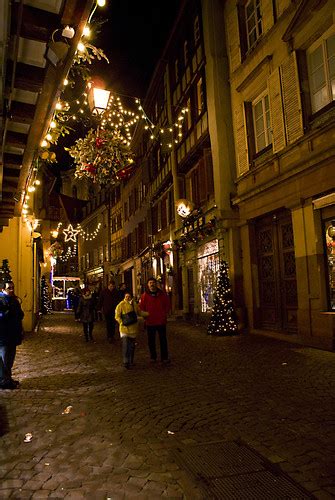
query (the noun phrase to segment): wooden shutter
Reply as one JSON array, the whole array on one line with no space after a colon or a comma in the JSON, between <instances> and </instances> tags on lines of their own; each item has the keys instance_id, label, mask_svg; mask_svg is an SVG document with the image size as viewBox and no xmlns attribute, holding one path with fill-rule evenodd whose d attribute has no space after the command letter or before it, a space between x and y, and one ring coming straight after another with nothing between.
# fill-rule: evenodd
<instances>
[{"instance_id":1,"label":"wooden shutter","mask_svg":"<svg viewBox=\"0 0 335 500\"><path fill-rule=\"evenodd\" d=\"M199 161L198 167L199 185L199 198L200 204L204 203L207 199L207 186L206 177L205 162L203 158Z\"/></svg>"},{"instance_id":2,"label":"wooden shutter","mask_svg":"<svg viewBox=\"0 0 335 500\"><path fill-rule=\"evenodd\" d=\"M272 132L272 136L273 152L275 153L283 149L286 145L286 135L284 119L283 113L283 109L281 88L280 75L279 68L276 68L270 75L268 80L268 84L270 107L271 118Z\"/></svg>"},{"instance_id":3,"label":"wooden shutter","mask_svg":"<svg viewBox=\"0 0 335 500\"><path fill-rule=\"evenodd\" d=\"M167 196L164 196L161 201L161 229L165 229L167 226Z\"/></svg>"},{"instance_id":4,"label":"wooden shutter","mask_svg":"<svg viewBox=\"0 0 335 500\"><path fill-rule=\"evenodd\" d=\"M195 168L192 172L191 176L192 196L192 200L196 206L199 206L199 183L198 172L198 168Z\"/></svg>"},{"instance_id":5,"label":"wooden shutter","mask_svg":"<svg viewBox=\"0 0 335 500\"><path fill-rule=\"evenodd\" d=\"M299 84L300 86L300 92L302 104L302 116L304 131L308 128L311 114L312 115L310 92L308 74L308 70L306 52L304 51L296 51Z\"/></svg>"},{"instance_id":6,"label":"wooden shutter","mask_svg":"<svg viewBox=\"0 0 335 500\"><path fill-rule=\"evenodd\" d=\"M303 127L302 110L298 75L296 55L294 51L281 66L281 74L282 88L286 130L287 143L291 144L303 135Z\"/></svg>"},{"instance_id":7,"label":"wooden shutter","mask_svg":"<svg viewBox=\"0 0 335 500\"><path fill-rule=\"evenodd\" d=\"M210 195L214 194L214 183L213 170L213 166L212 153L211 148L207 148L205 149L204 150L204 166L206 178L207 199L208 199Z\"/></svg>"},{"instance_id":8,"label":"wooden shutter","mask_svg":"<svg viewBox=\"0 0 335 500\"><path fill-rule=\"evenodd\" d=\"M255 142L254 127L253 116L252 103L247 100L244 104L244 109L246 128L247 147L248 161L250 167L253 162L256 153Z\"/></svg>"},{"instance_id":9,"label":"wooden shutter","mask_svg":"<svg viewBox=\"0 0 335 500\"><path fill-rule=\"evenodd\" d=\"M243 61L246 55L248 49L247 38L246 26L245 11L245 2L240 2L237 4L238 20L239 29L240 45L241 57L242 61Z\"/></svg>"},{"instance_id":10,"label":"wooden shutter","mask_svg":"<svg viewBox=\"0 0 335 500\"><path fill-rule=\"evenodd\" d=\"M236 148L237 161L238 169L238 175L241 175L247 171L249 167L248 162L248 154L246 136L245 130L244 115L244 108L243 103L236 107L235 112L235 124L236 132L235 136Z\"/></svg>"},{"instance_id":11,"label":"wooden shutter","mask_svg":"<svg viewBox=\"0 0 335 500\"><path fill-rule=\"evenodd\" d=\"M152 234L156 234L158 230L158 207L157 205L153 207L152 208Z\"/></svg>"},{"instance_id":12,"label":"wooden shutter","mask_svg":"<svg viewBox=\"0 0 335 500\"><path fill-rule=\"evenodd\" d=\"M174 193L173 188L169 190L168 195L168 215L169 223L173 222L175 219L175 214L174 197Z\"/></svg>"},{"instance_id":13,"label":"wooden shutter","mask_svg":"<svg viewBox=\"0 0 335 500\"><path fill-rule=\"evenodd\" d=\"M185 197L185 186L184 177L178 177L179 191L179 197L180 199Z\"/></svg>"}]
</instances>

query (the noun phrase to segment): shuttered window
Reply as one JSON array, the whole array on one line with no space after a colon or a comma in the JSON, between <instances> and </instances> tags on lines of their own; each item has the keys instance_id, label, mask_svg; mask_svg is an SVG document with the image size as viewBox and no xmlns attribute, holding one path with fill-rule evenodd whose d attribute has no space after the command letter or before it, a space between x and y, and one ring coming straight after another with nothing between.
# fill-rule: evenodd
<instances>
[{"instance_id":1,"label":"shuttered window","mask_svg":"<svg viewBox=\"0 0 335 500\"><path fill-rule=\"evenodd\" d=\"M272 142L271 125L270 114L269 99L267 93L253 102L253 121L255 141L256 153L266 148Z\"/></svg>"},{"instance_id":2,"label":"shuttered window","mask_svg":"<svg viewBox=\"0 0 335 500\"><path fill-rule=\"evenodd\" d=\"M332 36L325 37L321 40L308 51L308 64L310 88L312 108L313 113L317 112L335 99L335 34L330 35Z\"/></svg>"}]
</instances>

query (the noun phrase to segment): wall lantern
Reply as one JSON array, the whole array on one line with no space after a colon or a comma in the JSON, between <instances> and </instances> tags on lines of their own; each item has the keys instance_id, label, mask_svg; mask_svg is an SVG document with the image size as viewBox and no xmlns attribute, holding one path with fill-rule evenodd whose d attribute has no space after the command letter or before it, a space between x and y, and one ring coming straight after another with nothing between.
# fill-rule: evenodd
<instances>
[{"instance_id":1,"label":"wall lantern","mask_svg":"<svg viewBox=\"0 0 335 500\"><path fill-rule=\"evenodd\" d=\"M185 218L189 216L192 212L194 209L194 203L186 199L180 199L176 201L176 207L177 212L180 217Z\"/></svg>"}]
</instances>

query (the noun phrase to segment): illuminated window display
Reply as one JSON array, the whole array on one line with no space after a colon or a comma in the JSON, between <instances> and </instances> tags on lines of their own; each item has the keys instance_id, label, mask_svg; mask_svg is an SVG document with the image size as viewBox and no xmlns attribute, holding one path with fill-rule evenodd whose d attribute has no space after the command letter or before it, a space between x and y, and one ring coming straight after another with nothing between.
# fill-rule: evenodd
<instances>
[{"instance_id":1,"label":"illuminated window display","mask_svg":"<svg viewBox=\"0 0 335 500\"><path fill-rule=\"evenodd\" d=\"M214 294L219 266L219 253L218 240L216 239L207 243L200 248L198 252L198 281L200 290L201 304L201 312L211 312L213 305Z\"/></svg>"}]
</instances>

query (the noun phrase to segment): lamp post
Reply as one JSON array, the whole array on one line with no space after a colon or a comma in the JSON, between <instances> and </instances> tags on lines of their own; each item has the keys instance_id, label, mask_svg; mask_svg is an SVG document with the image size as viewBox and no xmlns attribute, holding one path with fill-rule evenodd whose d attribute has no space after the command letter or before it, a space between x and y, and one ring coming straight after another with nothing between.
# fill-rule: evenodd
<instances>
[{"instance_id":1,"label":"lamp post","mask_svg":"<svg viewBox=\"0 0 335 500\"><path fill-rule=\"evenodd\" d=\"M107 90L100 88L94 86L92 82L90 82L88 92L88 102L92 115L98 116L97 117L100 122L104 114L107 109L110 97L111 92ZM107 192L107 235L108 257L109 262L111 262L111 196L110 187L108 187ZM103 268L105 273L104 266ZM98 128L99 131L99 125Z\"/></svg>"}]
</instances>

